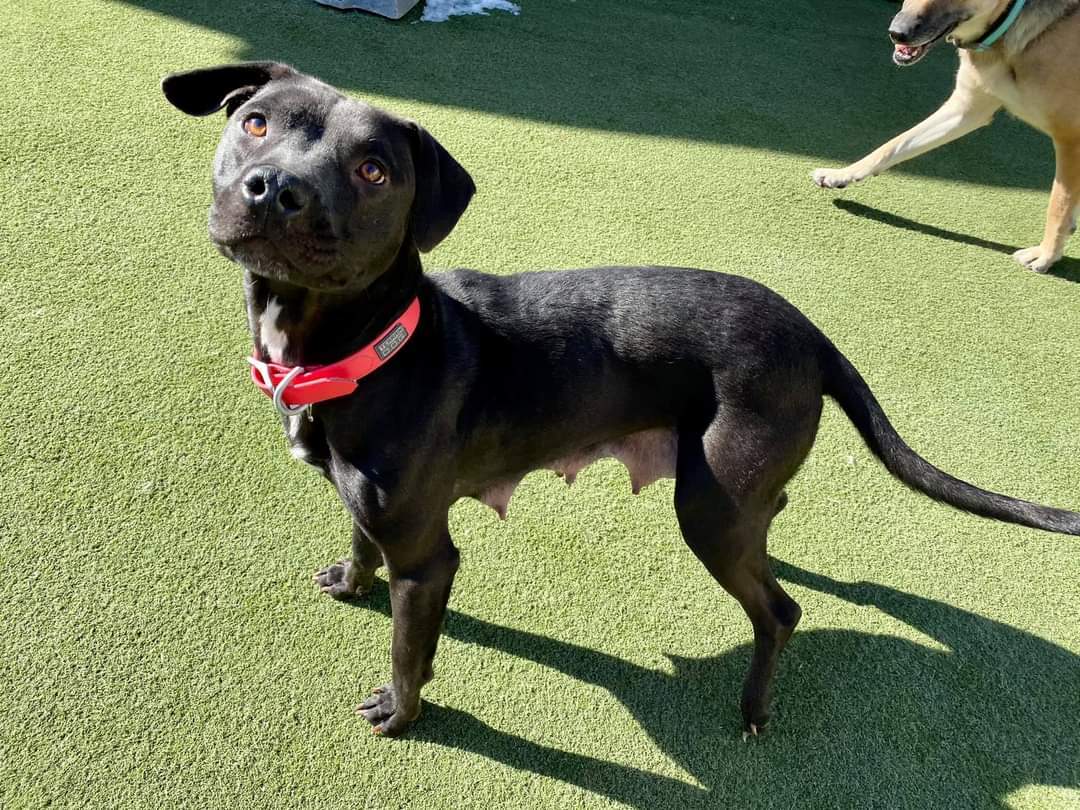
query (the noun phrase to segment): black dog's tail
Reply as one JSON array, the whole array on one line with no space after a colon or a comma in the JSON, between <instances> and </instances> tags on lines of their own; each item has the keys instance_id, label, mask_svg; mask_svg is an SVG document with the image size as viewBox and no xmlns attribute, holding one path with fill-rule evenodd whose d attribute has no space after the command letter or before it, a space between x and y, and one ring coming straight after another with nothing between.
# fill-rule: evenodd
<instances>
[{"instance_id":1,"label":"black dog's tail","mask_svg":"<svg viewBox=\"0 0 1080 810\"><path fill-rule=\"evenodd\" d=\"M947 474L929 463L908 446L895 430L863 378L851 363L826 339L822 360L825 393L836 400L857 428L871 450L884 464L891 473L910 487L935 499L980 516L1064 534L1080 535L1080 513L1049 507L983 490Z\"/></svg>"}]
</instances>

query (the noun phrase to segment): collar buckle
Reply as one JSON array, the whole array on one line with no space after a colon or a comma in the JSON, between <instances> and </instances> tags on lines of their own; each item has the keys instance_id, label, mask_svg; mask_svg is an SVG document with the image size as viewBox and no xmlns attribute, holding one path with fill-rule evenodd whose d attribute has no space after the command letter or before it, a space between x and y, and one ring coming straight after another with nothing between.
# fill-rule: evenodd
<instances>
[{"instance_id":1,"label":"collar buckle","mask_svg":"<svg viewBox=\"0 0 1080 810\"><path fill-rule=\"evenodd\" d=\"M283 401L283 397L286 390L296 378L306 370L300 366L292 368L275 386L272 380L269 369L266 363L253 357L248 357L248 361L262 379L266 387L272 391L271 396L273 404L280 414L286 417L298 415L310 406L306 405L290 406Z\"/></svg>"}]
</instances>

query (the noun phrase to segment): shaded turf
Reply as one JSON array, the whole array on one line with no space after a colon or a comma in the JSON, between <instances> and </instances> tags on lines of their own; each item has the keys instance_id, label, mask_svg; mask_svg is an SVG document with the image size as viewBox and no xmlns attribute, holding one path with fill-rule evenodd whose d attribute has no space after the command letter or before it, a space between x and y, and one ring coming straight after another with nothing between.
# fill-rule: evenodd
<instances>
[{"instance_id":1,"label":"shaded turf","mask_svg":"<svg viewBox=\"0 0 1080 810\"><path fill-rule=\"evenodd\" d=\"M806 617L780 668L774 727L763 741L739 742L736 700L751 637L746 619L680 545L666 482L633 499L621 467L597 465L572 490L537 474L517 493L507 525L471 502L454 508L452 526L464 556L425 714L409 741L374 740L350 708L388 673L389 618L384 586L365 605L335 605L313 591L309 572L344 553L348 523L326 484L290 459L266 403L244 380L247 343L237 271L215 255L205 236L209 160L222 120L185 120L158 97L157 78L173 69L255 57L279 57L425 123L475 175L481 191L459 229L429 262L499 271L608 262L690 264L753 276L786 294L824 328L864 372L903 434L932 460L977 483L1049 503L1080 508L1080 268L1075 247L1052 278L1018 269L1002 252L1037 242L1052 168L1049 142L1010 120L834 200L809 184L811 168L854 158L929 111L947 92L953 57L945 48L911 72L892 69L883 30L894 5L871 1L525 0L521 17L464 18L437 27L334 12L300 0L52 3L2 1L0 280L0 806L249 807L859 807L1076 806L1080 784L1080 545L1074 540L980 521L932 504L889 480L836 409L828 407L817 449L796 481L770 546Z\"/></svg>"}]
</instances>

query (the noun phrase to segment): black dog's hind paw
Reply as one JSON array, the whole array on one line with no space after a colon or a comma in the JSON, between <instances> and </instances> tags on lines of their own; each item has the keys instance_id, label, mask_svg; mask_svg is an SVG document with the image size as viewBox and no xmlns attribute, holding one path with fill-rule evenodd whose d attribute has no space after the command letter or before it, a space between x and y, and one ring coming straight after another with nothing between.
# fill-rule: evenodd
<instances>
[{"instance_id":1,"label":"black dog's hind paw","mask_svg":"<svg viewBox=\"0 0 1080 810\"><path fill-rule=\"evenodd\" d=\"M373 585L375 572L371 570L366 571L357 566L352 560L344 559L315 573L313 579L323 593L327 594L336 599L343 600L365 595L371 591Z\"/></svg>"},{"instance_id":2,"label":"black dog's hind paw","mask_svg":"<svg viewBox=\"0 0 1080 810\"><path fill-rule=\"evenodd\" d=\"M742 732L742 740L745 744L751 737L758 737L765 730L764 726L759 726L750 722L747 729Z\"/></svg>"},{"instance_id":3,"label":"black dog's hind paw","mask_svg":"<svg viewBox=\"0 0 1080 810\"><path fill-rule=\"evenodd\" d=\"M398 709L395 691L393 685L388 684L375 688L370 697L357 707L356 713L372 724L374 734L383 736L396 737L404 733L419 715L420 711L419 705L410 718Z\"/></svg>"}]
</instances>

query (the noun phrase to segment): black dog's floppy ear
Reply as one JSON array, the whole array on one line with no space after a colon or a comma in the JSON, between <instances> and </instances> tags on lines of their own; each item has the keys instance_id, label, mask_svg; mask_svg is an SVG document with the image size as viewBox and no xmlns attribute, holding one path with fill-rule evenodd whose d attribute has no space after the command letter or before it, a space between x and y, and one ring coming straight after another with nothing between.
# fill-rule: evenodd
<instances>
[{"instance_id":1,"label":"black dog's floppy ear","mask_svg":"<svg viewBox=\"0 0 1080 810\"><path fill-rule=\"evenodd\" d=\"M163 79L161 85L166 98L171 104L187 114L195 116L206 116L227 106L229 114L261 87L273 80L297 75L296 71L288 65L274 62L247 62L199 69L171 74Z\"/></svg>"},{"instance_id":2,"label":"black dog's floppy ear","mask_svg":"<svg viewBox=\"0 0 1080 810\"><path fill-rule=\"evenodd\" d=\"M429 252L449 235L468 205L476 189L471 176L428 132L418 125L410 122L413 138L413 155L416 189L412 212L411 228L414 241L421 252Z\"/></svg>"}]
</instances>

